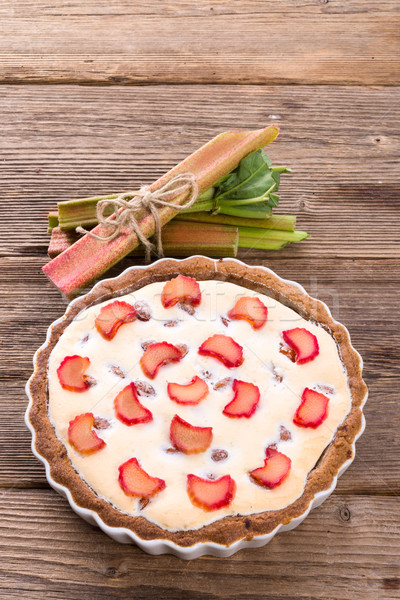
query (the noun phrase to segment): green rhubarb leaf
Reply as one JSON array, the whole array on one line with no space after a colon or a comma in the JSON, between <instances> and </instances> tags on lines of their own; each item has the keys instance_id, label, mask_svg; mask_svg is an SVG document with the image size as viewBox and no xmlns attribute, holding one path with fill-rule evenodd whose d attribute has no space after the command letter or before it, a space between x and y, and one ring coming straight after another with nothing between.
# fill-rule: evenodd
<instances>
[{"instance_id":1,"label":"green rhubarb leaf","mask_svg":"<svg viewBox=\"0 0 400 600\"><path fill-rule=\"evenodd\" d=\"M279 204L280 195L271 193L269 195L269 205L273 207L277 207Z\"/></svg>"},{"instance_id":2,"label":"green rhubarb leaf","mask_svg":"<svg viewBox=\"0 0 400 600\"><path fill-rule=\"evenodd\" d=\"M232 172L228 178L223 180L218 183L214 199L217 206L220 202L230 201L242 201L246 199L250 201L256 199L262 198L264 201L271 202L270 206L276 206L279 198L276 193L279 187L281 173L290 173L290 170L285 167L271 167L271 161L263 150L256 150L245 157L241 160L237 168Z\"/></svg>"}]
</instances>

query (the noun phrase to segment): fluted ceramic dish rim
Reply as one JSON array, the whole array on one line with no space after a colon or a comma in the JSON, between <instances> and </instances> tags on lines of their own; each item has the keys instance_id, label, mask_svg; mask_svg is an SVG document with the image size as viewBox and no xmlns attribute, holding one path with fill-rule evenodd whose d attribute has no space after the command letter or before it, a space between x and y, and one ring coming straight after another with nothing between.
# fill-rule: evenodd
<instances>
[{"instance_id":1,"label":"fluted ceramic dish rim","mask_svg":"<svg viewBox=\"0 0 400 600\"><path fill-rule=\"evenodd\" d=\"M34 371L27 383L25 389L29 401L25 415L25 422L32 435L31 449L33 453L45 467L46 479L52 488L67 499L73 511L86 521L93 525L97 525L103 532L119 543L133 543L149 554L156 555L169 553L183 559L189 560L205 555L220 557L229 557L241 549L260 547L265 545L279 532L289 531L300 525L308 515L311 509L319 506L332 494L336 487L338 479L352 463L355 457L355 444L364 431L366 424L364 414L362 413L361 426L351 445L353 455L341 465L329 488L316 493L304 512L286 524L280 524L272 531L266 534L255 536L251 539L239 539L228 546L208 541L196 543L190 546L180 546L170 540L164 539L144 540L128 528L111 526L105 523L95 511L80 506L76 503L67 487L55 481L51 474L49 461L36 449L36 431L30 420L29 416L34 400L30 391L30 385L36 374L38 368L37 359L40 353L49 343L52 329L64 319L64 314L49 326L45 341L36 352L33 358ZM302 293L309 295L299 283L281 277L267 267L260 265L248 265L237 259L229 258L229 260L249 268L255 267L275 276L282 282L297 287ZM349 331L340 323L348 335L351 349L355 352L358 358L360 372L362 372L363 364L362 356L352 347ZM135 265L127 268L118 277L124 275L133 270L145 270L149 265ZM180 259L163 258L156 261L151 265L159 264L165 261L173 261L180 264ZM323 302L319 300L335 324L339 322L334 319L328 306ZM368 397L367 388L359 408L362 410ZM113 280L113 277L99 281L93 288ZM67 312L73 304L82 298L78 297L70 302L66 309ZM196 255L188 258L206 258L200 255ZM222 259L206 259L216 263Z\"/></svg>"}]
</instances>

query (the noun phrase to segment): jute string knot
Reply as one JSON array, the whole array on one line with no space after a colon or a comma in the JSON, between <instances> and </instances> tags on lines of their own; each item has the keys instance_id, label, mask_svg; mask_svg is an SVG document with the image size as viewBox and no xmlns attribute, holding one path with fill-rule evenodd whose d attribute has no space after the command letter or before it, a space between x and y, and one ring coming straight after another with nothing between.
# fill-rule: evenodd
<instances>
[{"instance_id":1,"label":"jute string knot","mask_svg":"<svg viewBox=\"0 0 400 600\"><path fill-rule=\"evenodd\" d=\"M189 172L176 176L156 191L151 191L149 186L143 186L138 191L124 192L114 199L101 200L97 203L96 210L97 220L100 225L111 230L109 234L98 235L81 227L75 228L78 233L88 234L95 239L108 242L116 238L125 229L132 230L144 246L146 261L150 261L151 252L154 248L154 244L147 238L141 229L137 216L140 210L144 209L151 213L155 223L155 233L157 248L157 252L160 257L164 256L162 244L162 225L157 207L164 206L179 211L186 209L193 205L197 198L199 191L195 176ZM190 196L184 204L175 204L170 201L185 192ZM110 219L110 212L108 208L112 208L114 218Z\"/></svg>"}]
</instances>

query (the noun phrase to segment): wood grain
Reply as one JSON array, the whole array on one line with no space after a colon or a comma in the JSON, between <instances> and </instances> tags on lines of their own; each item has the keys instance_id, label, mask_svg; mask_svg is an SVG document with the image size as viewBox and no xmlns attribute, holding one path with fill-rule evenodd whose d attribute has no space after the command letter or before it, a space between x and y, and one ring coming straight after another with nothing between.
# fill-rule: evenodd
<instances>
[{"instance_id":1,"label":"wood grain","mask_svg":"<svg viewBox=\"0 0 400 600\"><path fill-rule=\"evenodd\" d=\"M297 0L290 2L264 0L151 2L122 0L50 1L17 0L0 5L0 83L26 84L0 86L0 367L0 557L0 598L99 598L162 598L166 600L252 600L256 597L277 600L394 600L400 598L399 539L400 452L398 291L400 284L400 234L397 226L400 188L398 177L400 102L400 70L398 51L399 6L392 0ZM370 397L366 406L367 430L357 444L356 462L340 479L336 493L319 509L314 510L298 530L277 536L266 548L244 551L224 560L207 557L187 563L170 556L151 557L132 546L119 545L75 516L64 499L48 488L42 465L32 455L23 416L27 402L23 387L32 370L32 354L44 340L47 326L65 311L65 302L41 273L47 248L46 217L57 201L127 189L152 181L201 144L222 130L257 128L269 122L280 123L281 135L268 151L275 163L291 165L294 174L282 179L280 212L298 214L298 228L311 232L311 239L278 252L242 251L239 256L248 263L268 265L281 276L301 282L312 295L328 302L336 318L348 326L355 346L363 356ZM72 85L40 86L33 83L101 84L102 88ZM108 274L115 275L134 261L127 258Z\"/></svg>"},{"instance_id":2,"label":"wood grain","mask_svg":"<svg viewBox=\"0 0 400 600\"><path fill-rule=\"evenodd\" d=\"M393 600L400 597L400 571L398 561L400 533L398 515L398 498L332 496L322 507L313 511L300 527L291 532L279 534L272 542L263 548L242 551L227 560L205 557L188 563L171 556L151 557L131 545L122 546L109 539L96 528L89 526L71 511L66 501L51 490L27 490L22 494L9 489L1 496L0 547L3 558L0 588L8 598L28 597L33 600L42 598L44 585L47 597L66 600L80 598L161 598L165 600L197 600L273 598L277 600L307 599L344 600L351 598L370 600Z\"/></svg>"},{"instance_id":3,"label":"wood grain","mask_svg":"<svg viewBox=\"0 0 400 600\"><path fill-rule=\"evenodd\" d=\"M281 127L281 135L267 150L274 162L292 166L293 175L282 177L280 212L298 214L297 228L306 230L312 235L309 240L283 249L278 255L290 258L327 257L368 258L400 256L400 232L392 225L397 217L400 189L396 166L400 152L400 88L380 88L370 89L328 86L310 87L200 86L156 86L129 88L100 88L65 86L1 86L0 91L0 120L3 135L0 140L1 165L0 174L0 243L3 254L27 254L44 253L48 242L46 212L55 209L57 201L125 190L154 180L188 154L221 131L238 128L251 129L276 121ZM17 210L30 215L19 228ZM274 253L258 252L249 256L274 258Z\"/></svg>"},{"instance_id":4,"label":"wood grain","mask_svg":"<svg viewBox=\"0 0 400 600\"><path fill-rule=\"evenodd\" d=\"M385 495L400 494L399 479L400 443L400 414L398 410L398 382L400 375L398 352L400 345L400 334L397 322L398 291L400 284L400 260L327 260L319 258L291 260L277 258L263 262L283 277L297 280L314 296L328 302L335 317L348 326L353 343L364 359L366 380L370 393L370 398L366 406L367 430L357 444L356 462L339 481L339 491L349 494L371 493ZM32 357L37 348L44 342L47 328L51 322L62 315L66 305L58 292L44 277L40 270L45 261L44 257L10 257L0 259L1 280L0 291L3 301L0 311L0 323L2 378L2 401L0 405L0 487L16 486L20 487L45 485L44 469L31 454L29 433L22 421L27 402L23 387L32 371ZM127 258L112 270L111 275L116 274L134 262ZM260 259L248 256L245 260L251 264L260 263ZM384 453L381 448L391 448ZM8 443L12 436L13 444Z\"/></svg>"},{"instance_id":5,"label":"wood grain","mask_svg":"<svg viewBox=\"0 0 400 600\"><path fill-rule=\"evenodd\" d=\"M7 83L81 83L99 84L166 83L172 84L193 83L273 84L278 83L392 85L400 82L398 29L400 24L398 3L389 1L357 0L296 0L289 3L282 0L225 0L194 3L186 0L171 2L89 0L83 4L75 0L70 2L18 0L3 4L0 10L1 25L0 48L0 81Z\"/></svg>"}]
</instances>

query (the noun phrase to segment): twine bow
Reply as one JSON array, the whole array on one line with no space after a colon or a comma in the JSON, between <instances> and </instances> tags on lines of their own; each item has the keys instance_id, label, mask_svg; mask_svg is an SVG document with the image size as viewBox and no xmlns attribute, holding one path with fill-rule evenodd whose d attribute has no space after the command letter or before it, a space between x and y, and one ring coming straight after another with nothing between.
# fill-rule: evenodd
<instances>
[{"instance_id":1,"label":"twine bow","mask_svg":"<svg viewBox=\"0 0 400 600\"><path fill-rule=\"evenodd\" d=\"M112 240L118 236L124 228L129 228L134 232L145 249L146 262L149 262L151 253L155 246L144 234L137 219L136 214L142 209L149 211L153 217L155 224L155 233L157 245L157 252L160 257L164 256L162 244L162 237L161 232L162 226L157 206L164 206L179 211L186 209L193 205L198 196L198 186L195 176L189 172L174 177L158 190L152 192L148 186L143 186L138 191L126 192L113 199L102 200L97 203L96 212L98 223L104 227L114 229L108 235L100 236L79 226L75 229L79 233L87 234L95 239L107 242ZM189 199L182 205L173 204L170 200L185 192L189 193ZM108 210L111 206L115 218L110 220Z\"/></svg>"}]
</instances>

